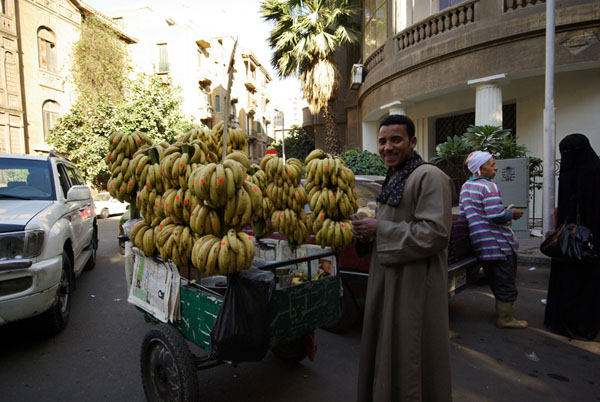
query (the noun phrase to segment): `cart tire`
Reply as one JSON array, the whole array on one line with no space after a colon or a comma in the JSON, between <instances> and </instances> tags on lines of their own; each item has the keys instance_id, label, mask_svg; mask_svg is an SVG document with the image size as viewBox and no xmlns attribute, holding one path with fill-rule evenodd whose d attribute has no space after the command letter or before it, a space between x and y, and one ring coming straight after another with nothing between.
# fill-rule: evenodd
<instances>
[{"instance_id":1,"label":"cart tire","mask_svg":"<svg viewBox=\"0 0 600 402\"><path fill-rule=\"evenodd\" d=\"M360 309L350 288L342 277L343 294L340 298L340 306L341 310L340 317L337 321L326 324L322 326L323 329L333 333L343 333L353 328L356 324L360 315Z\"/></svg>"},{"instance_id":2,"label":"cart tire","mask_svg":"<svg viewBox=\"0 0 600 402\"><path fill-rule=\"evenodd\" d=\"M170 401L191 402L199 399L199 391L195 360L183 336L172 326L165 324L160 324L153 327L146 335L143 341L140 355L142 382L147 401L157 402L169 400Z\"/></svg>"},{"instance_id":3,"label":"cart tire","mask_svg":"<svg viewBox=\"0 0 600 402\"><path fill-rule=\"evenodd\" d=\"M307 336L305 335L283 344L281 344L276 346L272 348L272 351L275 356L284 362L297 364L303 360L308 356Z\"/></svg>"}]
</instances>

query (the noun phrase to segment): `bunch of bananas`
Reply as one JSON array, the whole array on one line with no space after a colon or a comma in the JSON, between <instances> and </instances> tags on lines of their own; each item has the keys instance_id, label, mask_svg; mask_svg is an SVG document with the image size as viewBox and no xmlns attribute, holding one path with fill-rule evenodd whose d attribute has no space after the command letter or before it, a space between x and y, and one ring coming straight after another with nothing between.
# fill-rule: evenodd
<instances>
[{"instance_id":1,"label":"bunch of bananas","mask_svg":"<svg viewBox=\"0 0 600 402\"><path fill-rule=\"evenodd\" d=\"M218 145L217 144L217 140L212 130L205 126L200 127L191 129L187 132L179 137L178 136L177 142L184 143L189 143L195 140L199 140L203 142L207 147L210 152L217 154Z\"/></svg>"},{"instance_id":2,"label":"bunch of bananas","mask_svg":"<svg viewBox=\"0 0 600 402\"><path fill-rule=\"evenodd\" d=\"M179 225L174 222L168 216L158 225L158 237L156 241L156 246L164 262L171 259L179 268L184 267L189 264L194 244L199 237L193 234L189 227L184 225Z\"/></svg>"},{"instance_id":3,"label":"bunch of bananas","mask_svg":"<svg viewBox=\"0 0 600 402\"><path fill-rule=\"evenodd\" d=\"M351 220L336 221L328 218L324 220L324 216L320 214L313 224L316 229L315 243L324 247L330 247L334 251L342 250L352 244L353 237Z\"/></svg>"},{"instance_id":4,"label":"bunch of bananas","mask_svg":"<svg viewBox=\"0 0 600 402\"><path fill-rule=\"evenodd\" d=\"M225 206L228 200L234 197L240 188L246 183L247 172L250 162L245 154L238 152L234 152L226 156L225 160L221 164L211 163L193 170L188 179L188 186L200 200L207 202L212 208L219 208Z\"/></svg>"},{"instance_id":5,"label":"bunch of bananas","mask_svg":"<svg viewBox=\"0 0 600 402\"><path fill-rule=\"evenodd\" d=\"M156 250L155 243L155 237L156 233L155 228L151 227L145 220L140 220L133 225L130 232L130 238L134 246L141 250L148 256L153 256Z\"/></svg>"},{"instance_id":6,"label":"bunch of bananas","mask_svg":"<svg viewBox=\"0 0 600 402\"><path fill-rule=\"evenodd\" d=\"M193 232L201 236L211 234L217 236L221 236L221 222L217 210L211 208L203 204L198 204L192 212L189 224Z\"/></svg>"},{"instance_id":7,"label":"bunch of bananas","mask_svg":"<svg viewBox=\"0 0 600 402\"><path fill-rule=\"evenodd\" d=\"M349 188L345 190L339 187L331 189L329 188L321 188L315 185L311 189L308 195L309 204L312 214L316 215L324 212L329 217L335 219L348 219L351 215L355 213L358 207L356 193Z\"/></svg>"},{"instance_id":8,"label":"bunch of bananas","mask_svg":"<svg viewBox=\"0 0 600 402\"><path fill-rule=\"evenodd\" d=\"M207 146L201 140L194 140L189 143L175 143L168 147L164 152L160 163L163 177L163 183L166 189L173 188L178 188L187 189L188 185L188 180L193 170L197 167L217 160L217 156L208 150Z\"/></svg>"},{"instance_id":9,"label":"bunch of bananas","mask_svg":"<svg viewBox=\"0 0 600 402\"><path fill-rule=\"evenodd\" d=\"M194 243L191 257L193 265L200 270L204 270L207 276L219 274L224 275L230 274L242 270L247 269L251 266L254 256L254 245L250 236L242 232L237 232L233 229L230 229L225 236L221 237L210 234L202 237Z\"/></svg>"},{"instance_id":10,"label":"bunch of bananas","mask_svg":"<svg viewBox=\"0 0 600 402\"><path fill-rule=\"evenodd\" d=\"M173 222L178 224L189 223L191 218L191 213L200 202L193 194L190 190L185 190L180 188L178 189L169 189L161 196L161 207L158 209L163 212L165 217L169 217Z\"/></svg>"},{"instance_id":11,"label":"bunch of bananas","mask_svg":"<svg viewBox=\"0 0 600 402\"><path fill-rule=\"evenodd\" d=\"M242 128L236 128L228 127L228 136L226 154L228 155L232 152L236 151L241 152L247 155L247 140L245 132ZM217 152L219 158L222 158L223 146L222 148L223 140L223 134L224 122L220 121L213 129L213 135L216 141L216 144L222 144L218 145Z\"/></svg>"},{"instance_id":12,"label":"bunch of bananas","mask_svg":"<svg viewBox=\"0 0 600 402\"><path fill-rule=\"evenodd\" d=\"M283 183L283 186L278 186L272 182L267 185L266 192L268 198L272 200L275 208L280 209L290 208L295 211L302 210L308 199L304 186L290 186L286 183Z\"/></svg>"},{"instance_id":13,"label":"bunch of bananas","mask_svg":"<svg viewBox=\"0 0 600 402\"><path fill-rule=\"evenodd\" d=\"M322 187L335 186L345 189L349 187L353 190L354 184L354 175L352 171L345 166L341 158L332 156L319 149L315 149L309 154L305 160L306 170L306 182ZM308 187L306 191L311 191Z\"/></svg>"},{"instance_id":14,"label":"bunch of bananas","mask_svg":"<svg viewBox=\"0 0 600 402\"><path fill-rule=\"evenodd\" d=\"M133 170L133 174L137 183L139 188L145 187L150 188L159 193L163 193L164 189L162 175L160 165L160 161L164 153L165 149L169 147L168 143L164 142L154 146L145 145L139 148L134 155L129 167Z\"/></svg>"},{"instance_id":15,"label":"bunch of bananas","mask_svg":"<svg viewBox=\"0 0 600 402\"><path fill-rule=\"evenodd\" d=\"M350 217L358 209L357 196L354 186L354 174L344 164L341 158L332 156L317 148L309 154L305 160L307 177L306 186L311 214L309 225L312 233L316 234L315 242L323 247L331 247L333 251L342 249L350 245L353 237L351 229L352 225Z\"/></svg>"},{"instance_id":16,"label":"bunch of bananas","mask_svg":"<svg viewBox=\"0 0 600 402\"><path fill-rule=\"evenodd\" d=\"M298 212L291 209L287 208L282 210L275 210L271 216L271 228L286 236L289 242L297 245L306 243L309 239L310 233L308 229L308 218L303 209Z\"/></svg>"},{"instance_id":17,"label":"bunch of bananas","mask_svg":"<svg viewBox=\"0 0 600 402\"><path fill-rule=\"evenodd\" d=\"M257 186L263 191L266 187L267 179L264 171L260 167L260 166L256 164L252 164L248 172L248 180L253 184Z\"/></svg>"},{"instance_id":18,"label":"bunch of bananas","mask_svg":"<svg viewBox=\"0 0 600 402\"><path fill-rule=\"evenodd\" d=\"M281 187L285 182L290 186L296 186L300 185L303 169L302 164L298 159L292 158L288 159L284 164L283 158L281 158L272 154L267 154L261 161L260 166L266 175L267 182L271 182Z\"/></svg>"},{"instance_id":19,"label":"bunch of bananas","mask_svg":"<svg viewBox=\"0 0 600 402\"><path fill-rule=\"evenodd\" d=\"M162 208L161 198L161 194L149 187L144 187L140 192L139 190L136 199L136 205L145 221L153 227L159 224L162 219L164 219L164 212Z\"/></svg>"},{"instance_id":20,"label":"bunch of bananas","mask_svg":"<svg viewBox=\"0 0 600 402\"><path fill-rule=\"evenodd\" d=\"M135 184L135 177L133 176L134 166L131 162L133 156L140 146L151 145L151 140L145 133L137 132L126 134L119 132L115 132L109 136L109 151L105 161L108 167L111 171L111 176L107 184L110 194L121 201L127 202L131 201Z\"/></svg>"}]
</instances>

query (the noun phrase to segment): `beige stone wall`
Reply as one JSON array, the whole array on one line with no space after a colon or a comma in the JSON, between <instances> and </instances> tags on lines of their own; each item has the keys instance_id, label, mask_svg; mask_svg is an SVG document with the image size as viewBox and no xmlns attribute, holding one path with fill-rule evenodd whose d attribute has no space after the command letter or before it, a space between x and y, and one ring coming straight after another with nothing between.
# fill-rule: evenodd
<instances>
[{"instance_id":1,"label":"beige stone wall","mask_svg":"<svg viewBox=\"0 0 600 402\"><path fill-rule=\"evenodd\" d=\"M517 103L517 134L536 156L543 154L540 144L544 92L543 81L545 58L545 4L540 2L505 10L494 0L468 0L455 7L418 21L387 40L376 56L365 60L368 70L358 94L358 108L350 97L345 99L348 121L360 121L361 133L357 132L355 123L347 127L348 144L362 144L363 148L372 150L375 145L377 123L387 112L381 106L398 100L408 103L407 114L417 120L417 133L425 158L434 154L435 124L436 118L475 110L475 88L468 85L468 81L504 73L506 79L501 85L503 103ZM559 129L564 122L574 130L576 125L588 130L588 136L600 139L600 116L588 106L600 104L600 92L585 90L586 97L567 95L566 87L585 89L600 87L600 3L596 1L568 0L558 3L556 14L555 81L556 90L555 99L557 118L557 138L560 138ZM405 0L397 0L388 6L392 7Z\"/></svg>"},{"instance_id":2,"label":"beige stone wall","mask_svg":"<svg viewBox=\"0 0 600 402\"><path fill-rule=\"evenodd\" d=\"M18 0L20 9L21 40L23 51L23 77L25 84L25 93L30 149L31 153L36 149L46 149L43 126L42 105L49 100L56 102L60 107L60 114L67 113L75 99L75 90L70 77L72 47L79 37L79 27L81 23L81 13L71 2L64 0L46 0L42 1ZM39 27L46 27L54 32L56 39L56 50L58 62L58 72L50 72L40 67L37 38Z\"/></svg>"},{"instance_id":3,"label":"beige stone wall","mask_svg":"<svg viewBox=\"0 0 600 402\"><path fill-rule=\"evenodd\" d=\"M0 153L25 153L25 142L23 126L23 117L20 82L20 75L18 57L18 49L16 32L15 13L15 5L14 0L5 1L5 12L0 15Z\"/></svg>"}]
</instances>

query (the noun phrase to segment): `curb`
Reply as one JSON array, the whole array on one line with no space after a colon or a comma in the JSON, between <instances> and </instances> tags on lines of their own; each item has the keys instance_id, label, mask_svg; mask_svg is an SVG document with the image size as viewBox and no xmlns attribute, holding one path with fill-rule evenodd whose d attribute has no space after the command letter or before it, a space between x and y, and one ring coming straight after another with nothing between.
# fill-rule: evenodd
<instances>
[{"instance_id":1,"label":"curb","mask_svg":"<svg viewBox=\"0 0 600 402\"><path fill-rule=\"evenodd\" d=\"M521 264L531 264L547 266L549 267L551 263L551 258L543 256L535 256L518 254L518 263Z\"/></svg>"}]
</instances>

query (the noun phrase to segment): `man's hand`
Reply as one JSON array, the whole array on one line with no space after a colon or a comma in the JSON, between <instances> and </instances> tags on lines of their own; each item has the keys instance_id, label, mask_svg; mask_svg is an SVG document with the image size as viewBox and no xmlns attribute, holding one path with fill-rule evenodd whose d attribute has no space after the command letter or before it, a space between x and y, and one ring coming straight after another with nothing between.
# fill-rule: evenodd
<instances>
[{"instance_id":1,"label":"man's hand","mask_svg":"<svg viewBox=\"0 0 600 402\"><path fill-rule=\"evenodd\" d=\"M368 218L366 219L356 219L352 221L353 228L352 231L354 232L355 236L358 240L369 240L375 236L377 227L377 220L372 218Z\"/></svg>"},{"instance_id":2,"label":"man's hand","mask_svg":"<svg viewBox=\"0 0 600 402\"><path fill-rule=\"evenodd\" d=\"M523 210L516 208L512 207L508 209L513 212L513 219L517 220L517 219L521 218L523 214Z\"/></svg>"}]
</instances>

